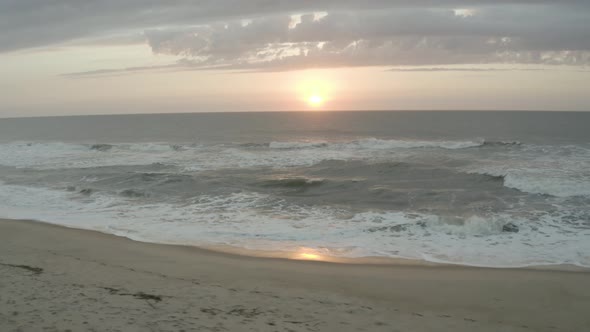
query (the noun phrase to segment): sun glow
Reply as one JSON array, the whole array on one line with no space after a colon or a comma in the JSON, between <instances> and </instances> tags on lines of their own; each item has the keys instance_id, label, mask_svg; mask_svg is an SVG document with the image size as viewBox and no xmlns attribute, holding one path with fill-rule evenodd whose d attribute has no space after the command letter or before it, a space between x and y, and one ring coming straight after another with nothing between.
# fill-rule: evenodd
<instances>
[{"instance_id":1,"label":"sun glow","mask_svg":"<svg viewBox=\"0 0 590 332\"><path fill-rule=\"evenodd\" d=\"M292 86L294 87L294 92L301 104L305 105L305 109L317 110L325 107L329 104L331 105L335 98L337 87L337 80L333 78L330 71L322 70L310 70L293 74L292 80L293 80Z\"/></svg>"},{"instance_id":2,"label":"sun glow","mask_svg":"<svg viewBox=\"0 0 590 332\"><path fill-rule=\"evenodd\" d=\"M300 255L301 259L308 260L321 260L321 256L316 254L308 253L303 253Z\"/></svg>"},{"instance_id":3,"label":"sun glow","mask_svg":"<svg viewBox=\"0 0 590 332\"><path fill-rule=\"evenodd\" d=\"M319 107L320 106L324 103L324 99L322 96L315 94L308 97L308 102L311 106L315 107Z\"/></svg>"},{"instance_id":4,"label":"sun glow","mask_svg":"<svg viewBox=\"0 0 590 332\"><path fill-rule=\"evenodd\" d=\"M295 252L293 256L292 255L292 259L302 260L323 261L327 258L315 250L311 248L303 248L305 247L298 249L298 252Z\"/></svg>"}]
</instances>

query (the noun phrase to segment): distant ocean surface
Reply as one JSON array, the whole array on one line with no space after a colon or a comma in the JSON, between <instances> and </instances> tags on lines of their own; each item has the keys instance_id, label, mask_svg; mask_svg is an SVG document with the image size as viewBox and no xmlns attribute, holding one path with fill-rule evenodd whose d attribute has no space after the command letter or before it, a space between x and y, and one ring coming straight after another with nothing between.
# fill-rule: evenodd
<instances>
[{"instance_id":1,"label":"distant ocean surface","mask_svg":"<svg viewBox=\"0 0 590 332\"><path fill-rule=\"evenodd\" d=\"M15 119L0 119L0 218L32 219L78 228L97 230L149 242L204 246L227 245L245 249L296 252L303 250L339 257L391 257L480 266L507 267L552 264L571 264L590 267L590 113L536 112L279 112L275 113L241 113L92 116Z\"/></svg>"}]
</instances>

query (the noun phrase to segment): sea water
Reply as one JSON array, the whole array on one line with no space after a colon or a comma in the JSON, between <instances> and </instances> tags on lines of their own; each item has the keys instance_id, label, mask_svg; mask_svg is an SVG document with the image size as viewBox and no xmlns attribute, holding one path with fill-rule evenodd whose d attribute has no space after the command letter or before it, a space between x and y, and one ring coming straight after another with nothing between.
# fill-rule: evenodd
<instances>
[{"instance_id":1,"label":"sea water","mask_svg":"<svg viewBox=\"0 0 590 332\"><path fill-rule=\"evenodd\" d=\"M91 229L149 242L205 246L230 246L253 250L292 252L304 250L337 257L393 257L478 266L509 267L566 263L590 268L590 113L544 112L359 112L306 112L128 115L0 119L0 218L32 219L78 228Z\"/></svg>"}]
</instances>

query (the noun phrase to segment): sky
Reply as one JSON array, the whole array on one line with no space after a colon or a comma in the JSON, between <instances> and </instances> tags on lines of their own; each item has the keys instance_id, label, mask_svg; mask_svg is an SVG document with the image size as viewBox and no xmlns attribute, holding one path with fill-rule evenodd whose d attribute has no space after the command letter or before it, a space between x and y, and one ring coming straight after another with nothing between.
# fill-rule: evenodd
<instances>
[{"instance_id":1,"label":"sky","mask_svg":"<svg viewBox=\"0 0 590 332\"><path fill-rule=\"evenodd\" d=\"M91 114L314 110L561 110L590 111L590 1L582 0L258 0L0 0L0 117L12 117Z\"/></svg>"}]
</instances>

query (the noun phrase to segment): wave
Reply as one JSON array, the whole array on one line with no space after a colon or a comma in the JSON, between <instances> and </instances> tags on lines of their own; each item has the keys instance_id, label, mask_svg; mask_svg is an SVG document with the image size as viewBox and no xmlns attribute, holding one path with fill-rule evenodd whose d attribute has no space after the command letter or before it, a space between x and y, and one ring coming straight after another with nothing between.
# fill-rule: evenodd
<instances>
[{"instance_id":1,"label":"wave","mask_svg":"<svg viewBox=\"0 0 590 332\"><path fill-rule=\"evenodd\" d=\"M298 252L303 248L336 256L353 257L377 256L415 259L469 265L496 267L514 267L543 264L572 264L590 267L588 228L580 229L566 220L582 220L587 217L566 211L546 213L531 219L517 214L501 214L458 216L438 216L433 214L400 212L357 212L343 208L296 205L261 194L244 192L218 196L204 195L193 198L190 203L141 203L132 195L128 197L99 192L83 199L78 199L76 193L39 188L0 184L0 217L19 219L34 219L75 228L91 229L148 242L191 245L231 245L247 249ZM518 228L519 232L509 232L505 226L509 224L511 229Z\"/></svg>"},{"instance_id":2,"label":"wave","mask_svg":"<svg viewBox=\"0 0 590 332\"><path fill-rule=\"evenodd\" d=\"M177 159L176 155L182 154L181 149L175 145L158 143L148 143L94 144L54 142L38 143L22 142L0 144L0 165L21 168L54 169L81 168L134 165L166 164ZM191 148L197 150L199 146L186 145L182 150Z\"/></svg>"},{"instance_id":3,"label":"wave","mask_svg":"<svg viewBox=\"0 0 590 332\"><path fill-rule=\"evenodd\" d=\"M270 143L240 143L237 145L243 148L266 148L270 147Z\"/></svg>"},{"instance_id":4,"label":"wave","mask_svg":"<svg viewBox=\"0 0 590 332\"><path fill-rule=\"evenodd\" d=\"M272 149L311 149L324 148L347 149L360 150L358 149L373 150L396 149L434 148L451 149L461 149L480 146L484 145L485 141L481 139L479 140L457 141L440 141L434 140L430 141L418 140L379 139L377 138L365 138L346 142L331 142L333 143L323 142L293 141L285 142L271 142L268 146Z\"/></svg>"},{"instance_id":5,"label":"wave","mask_svg":"<svg viewBox=\"0 0 590 332\"><path fill-rule=\"evenodd\" d=\"M503 178L503 186L526 193L564 198L569 197L590 197L590 171L588 167L590 160L590 150L584 144L579 145L528 145L518 149L506 149L483 155L476 155L465 166L460 166L458 170L470 173L480 174ZM504 142L510 146L514 144Z\"/></svg>"},{"instance_id":6,"label":"wave","mask_svg":"<svg viewBox=\"0 0 590 332\"><path fill-rule=\"evenodd\" d=\"M283 142L276 142L274 141L269 143L269 148L274 149L295 149L318 148L322 148L327 147L330 145L326 142L309 142L303 141L297 142L299 141Z\"/></svg>"},{"instance_id":7,"label":"wave","mask_svg":"<svg viewBox=\"0 0 590 332\"><path fill-rule=\"evenodd\" d=\"M524 145L519 141L484 141L483 146L488 147L512 147Z\"/></svg>"},{"instance_id":8,"label":"wave","mask_svg":"<svg viewBox=\"0 0 590 332\"><path fill-rule=\"evenodd\" d=\"M148 196L148 194L142 191L134 189L126 189L119 192L119 195L130 198L143 198Z\"/></svg>"},{"instance_id":9,"label":"wave","mask_svg":"<svg viewBox=\"0 0 590 332\"><path fill-rule=\"evenodd\" d=\"M92 195L95 191L94 189L90 188L84 188L80 190L79 189L79 193L85 195Z\"/></svg>"},{"instance_id":10,"label":"wave","mask_svg":"<svg viewBox=\"0 0 590 332\"><path fill-rule=\"evenodd\" d=\"M85 160L90 161L97 161L104 158L118 158L132 159L135 152L138 161L144 156L153 159L151 163L162 162L186 152L193 152L193 154L231 149L246 151L265 149L272 151L311 150L329 150L335 153L353 153L359 151L366 151L364 152L401 149L437 148L455 150L475 147L504 145L508 146L519 145L519 142L487 142L481 139L458 141L434 140L414 140L392 139L365 138L356 140L341 142L311 141L274 141L266 143L248 143L213 145L206 145L191 143L169 143L157 142L135 143L96 143L92 144L56 142L20 142L0 144L0 160L2 165L22 167L39 165L48 160L61 159L65 167L76 167ZM117 164L106 162L97 162L95 166L108 166ZM72 165L67 166L64 159L77 159Z\"/></svg>"},{"instance_id":11,"label":"wave","mask_svg":"<svg viewBox=\"0 0 590 332\"><path fill-rule=\"evenodd\" d=\"M517 174L508 174L505 176L504 185L507 187L534 194L548 195L556 197L565 197L590 196L590 178L581 178L577 179L573 178L566 178L559 176L549 176L541 174L537 175Z\"/></svg>"},{"instance_id":12,"label":"wave","mask_svg":"<svg viewBox=\"0 0 590 332\"><path fill-rule=\"evenodd\" d=\"M69 186L65 188L65 192L74 192L79 194L83 196L90 196L105 192L95 188L87 188L89 187L78 188L74 186ZM150 195L140 190L134 189L126 189L118 192L117 194L123 197L130 198L145 198Z\"/></svg>"},{"instance_id":13,"label":"wave","mask_svg":"<svg viewBox=\"0 0 590 332\"><path fill-rule=\"evenodd\" d=\"M505 187L518 190L525 193L551 196L564 198L569 197L585 196L590 197L590 176L584 176L579 174L576 176L568 176L568 174L557 170L540 172L536 169L524 170L495 170L488 168L477 170L471 170L466 173L485 175L490 177L495 180L502 181Z\"/></svg>"},{"instance_id":14,"label":"wave","mask_svg":"<svg viewBox=\"0 0 590 332\"><path fill-rule=\"evenodd\" d=\"M113 148L113 145L107 144L94 144L90 146L90 150L95 150L103 152L107 151Z\"/></svg>"},{"instance_id":15,"label":"wave","mask_svg":"<svg viewBox=\"0 0 590 332\"><path fill-rule=\"evenodd\" d=\"M407 140L389 140L373 138L366 138L349 143L347 144L365 149L405 149L428 148L438 148L454 150L455 149L462 149L482 146L485 142L483 139L462 141L437 141Z\"/></svg>"},{"instance_id":16,"label":"wave","mask_svg":"<svg viewBox=\"0 0 590 332\"><path fill-rule=\"evenodd\" d=\"M287 178L276 178L263 180L260 184L264 187L280 187L287 188L304 189L309 187L318 186L324 183L326 179L318 178L294 177Z\"/></svg>"},{"instance_id":17,"label":"wave","mask_svg":"<svg viewBox=\"0 0 590 332\"><path fill-rule=\"evenodd\" d=\"M356 171L361 177L368 164L384 162L403 162L408 160L435 166L443 162L445 167L458 168L462 172L490 175L503 182L506 187L533 194L551 195L557 197L590 196L590 174L587 170L590 150L576 146L548 146L528 145L524 148L491 150L484 154L479 152L478 147L520 147L522 143L514 141L487 141L478 139L461 141L395 140L367 138L343 142L303 141L275 142L245 146L237 144L216 145L153 143L83 144L54 142L50 143L39 143L21 142L0 144L0 166L41 170L70 169L93 169L98 173L125 171L132 174L146 172L139 181L157 181L182 182L186 179L147 173L163 172L190 174L196 172L234 168L249 168L268 167L272 168L311 167L327 160L352 161L363 161ZM285 179L266 185L300 187L314 185L300 180ZM462 150L451 153L444 150ZM331 174L317 175L326 178ZM135 187L136 183L130 183L129 187Z\"/></svg>"},{"instance_id":18,"label":"wave","mask_svg":"<svg viewBox=\"0 0 590 332\"><path fill-rule=\"evenodd\" d=\"M180 144L158 143L121 143L119 144L95 144L90 146L90 150L109 151L114 149L121 150L147 152L164 152L175 151L179 152L184 151L197 147L197 145L189 144Z\"/></svg>"},{"instance_id":19,"label":"wave","mask_svg":"<svg viewBox=\"0 0 590 332\"><path fill-rule=\"evenodd\" d=\"M461 149L477 147L507 147L520 146L523 144L518 141L487 141L483 139L463 140L415 140L393 139L364 138L345 142L309 141L273 141L265 143L240 143L236 145L241 148L267 148L281 150L312 149L325 148L379 149L405 149L426 148ZM139 143L125 144L121 144L94 144L90 146L90 150L108 151L113 148L142 151L185 151L203 146L196 144L178 144L156 143Z\"/></svg>"}]
</instances>

